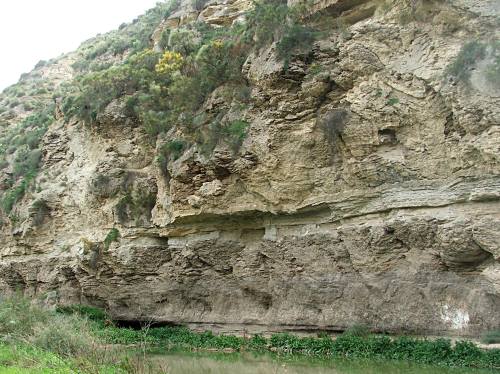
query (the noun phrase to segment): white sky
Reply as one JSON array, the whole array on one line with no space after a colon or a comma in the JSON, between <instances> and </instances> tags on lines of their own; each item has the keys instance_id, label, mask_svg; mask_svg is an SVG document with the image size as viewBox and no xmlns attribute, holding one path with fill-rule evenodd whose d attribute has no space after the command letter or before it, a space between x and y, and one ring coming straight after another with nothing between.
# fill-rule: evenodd
<instances>
[{"instance_id":1,"label":"white sky","mask_svg":"<svg viewBox=\"0 0 500 374\"><path fill-rule=\"evenodd\" d=\"M98 34L116 29L122 22L129 22L156 4L159 0L0 0L0 91L17 81L22 73L30 71L39 60L47 60L76 49L80 43Z\"/></svg>"}]
</instances>

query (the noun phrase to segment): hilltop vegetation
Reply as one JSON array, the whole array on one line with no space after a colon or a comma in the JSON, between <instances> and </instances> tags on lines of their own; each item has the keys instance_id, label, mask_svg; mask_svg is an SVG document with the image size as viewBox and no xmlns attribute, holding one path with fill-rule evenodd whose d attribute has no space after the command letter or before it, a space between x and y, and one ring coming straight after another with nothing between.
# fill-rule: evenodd
<instances>
[{"instance_id":1,"label":"hilltop vegetation","mask_svg":"<svg viewBox=\"0 0 500 374\"><path fill-rule=\"evenodd\" d=\"M287 70L293 54L308 54L315 40L322 35L313 27L314 21L310 17L306 23L307 5L290 7L282 0L257 1L247 13L245 23L236 22L229 26L212 26L202 22L192 22L175 29L163 28L156 47L152 45L151 37L162 21L178 10L182 4L177 0L160 3L129 24L122 24L119 29L84 42L71 58L74 77L56 85L41 73L59 60L41 61L33 72L24 76L19 83L7 89L0 98L0 120L15 117L24 118L19 123L0 134L0 168L8 170L11 176L2 182L1 208L7 215L29 189L37 188L33 184L41 159L40 140L53 119L54 100L59 103L66 122L76 119L97 130L104 124L99 120L110 104L115 103L132 122L143 128L154 145L159 136L175 127L177 135L175 139L157 145L158 166L165 173L170 162L180 158L187 149L194 146L203 154L210 155L218 143L226 144L236 154L245 139L249 126L245 111L251 101L251 89L242 70L244 63L251 54L260 52L274 43L277 57ZM492 83L498 82L498 45L474 40L465 44L457 58L447 69L448 75L467 83L476 63L487 56L492 56L493 61L488 68L488 77ZM202 107L213 94L224 96L230 105L208 112ZM389 104L395 103L397 99L389 99ZM430 11L434 8L425 6Z\"/></svg>"},{"instance_id":2,"label":"hilltop vegetation","mask_svg":"<svg viewBox=\"0 0 500 374\"><path fill-rule=\"evenodd\" d=\"M3 212L9 215L15 203L31 188L39 167L41 155L39 146L41 138L53 120L54 100L60 103L60 108L66 121L77 119L98 130L101 125L99 118L112 102L120 102L126 115L143 128L154 144L158 135L176 127L181 135L177 140L158 145L158 165L165 171L169 162L180 157L185 150L195 144L203 154L210 154L219 142L225 143L236 153L247 135L248 123L244 117L244 110L250 99L250 89L242 72L242 65L250 54L276 42L279 57L287 63L293 53L308 51L317 34L300 21L300 8L290 8L281 0L257 2L254 9L248 12L246 24L236 23L231 26L217 27L195 22L173 30L164 29L158 47L153 49L150 38L161 21L177 10L180 4L177 0L161 3L129 24L123 24L119 29L92 39L82 44L74 55L72 66L75 73L74 79L66 81L56 87L45 84L46 80L39 78L36 85L38 91L23 91L27 88L21 83L5 91L9 98L3 100L0 110L4 112L20 104L15 97L43 95L35 106L29 99L23 104L29 116L18 125L10 128L0 139L0 167L14 171L13 177L4 183L1 205ZM230 107L208 115L202 108L205 101L219 88L230 101ZM242 113L238 120L228 120L225 116L229 110ZM41 61L37 67L42 68L54 63Z\"/></svg>"},{"instance_id":3,"label":"hilltop vegetation","mask_svg":"<svg viewBox=\"0 0 500 374\"><path fill-rule=\"evenodd\" d=\"M309 48L316 34L309 28L299 23L298 9L287 7L286 3L279 1L256 3L255 9L249 12L245 24L237 23L229 27L215 27L202 23L192 23L174 30L166 29L161 36L160 50L149 47L143 37L146 29L152 32L155 15L164 17L176 9L179 3L162 4L139 19L138 24L144 24L129 31L130 25L109 36L92 48L88 47L81 60L75 63L82 73L61 93L63 98L63 111L68 119L75 116L89 125L98 125L98 117L112 101L119 100L124 102L128 115L134 118L154 140L158 134L167 131L174 126L179 126L186 138L186 143L197 143L210 152L220 137L235 143L229 135L231 124L217 121L225 113L215 113L207 122L200 109L207 98L219 87L224 87L227 96L234 98L234 105L244 105L249 99L249 89L242 71L242 65L250 53L276 41L280 57L286 59L295 51ZM115 55L125 51L115 46L133 45L119 62L109 66L101 65L97 67L87 62L107 54ZM202 126L210 131L202 131ZM123 38L134 38L127 41Z\"/></svg>"}]
</instances>

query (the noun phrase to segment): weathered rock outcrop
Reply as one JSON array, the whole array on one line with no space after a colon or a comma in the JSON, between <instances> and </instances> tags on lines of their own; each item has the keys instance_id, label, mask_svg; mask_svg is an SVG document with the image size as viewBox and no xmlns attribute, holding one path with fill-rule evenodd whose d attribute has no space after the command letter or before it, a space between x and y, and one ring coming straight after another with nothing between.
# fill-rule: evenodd
<instances>
[{"instance_id":1,"label":"weathered rock outcrop","mask_svg":"<svg viewBox=\"0 0 500 374\"><path fill-rule=\"evenodd\" d=\"M331 25L309 54L293 56L286 71L271 46L250 57L243 67L251 87L250 104L236 114L252 124L239 154L220 144L209 158L192 147L170 165L165 176L155 163L155 149L142 130L113 103L101 117L99 129L87 128L80 123L57 121L44 137L42 173L36 178L41 190L30 197L45 201L48 213L35 221L28 199L17 208L20 220L3 228L0 250L0 291L16 290L62 303L88 303L107 308L116 319L164 321L231 330L342 330L355 323L364 323L376 330L472 335L500 326L500 90L489 83L480 64L471 73L471 86L445 78L445 70L471 35L480 40L498 38L500 10L494 1L422 2L430 8L411 10L413 2L397 1L388 6L376 1L329 0L316 3L312 12ZM210 2L192 17L216 24L231 22L242 14L237 2ZM207 110L231 103L216 91L205 105ZM163 22L159 29L176 26L192 13L182 13ZM108 247L103 242L111 228L119 228L120 238ZM417 18L402 23L401 16L419 10Z\"/></svg>"}]
</instances>

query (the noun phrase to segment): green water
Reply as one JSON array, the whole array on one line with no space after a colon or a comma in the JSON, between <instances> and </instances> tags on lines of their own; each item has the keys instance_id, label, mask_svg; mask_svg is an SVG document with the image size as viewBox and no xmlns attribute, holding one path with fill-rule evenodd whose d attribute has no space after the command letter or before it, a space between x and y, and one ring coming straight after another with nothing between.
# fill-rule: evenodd
<instances>
[{"instance_id":1,"label":"green water","mask_svg":"<svg viewBox=\"0 0 500 374\"><path fill-rule=\"evenodd\" d=\"M465 368L458 369L435 367L396 362L387 362L336 360L327 361L315 360L308 360L301 358L290 358L282 359L268 356L248 354L238 354L172 353L164 355L156 355L152 358L171 374L445 374L487 374L498 373L498 371L488 370L480 370Z\"/></svg>"}]
</instances>

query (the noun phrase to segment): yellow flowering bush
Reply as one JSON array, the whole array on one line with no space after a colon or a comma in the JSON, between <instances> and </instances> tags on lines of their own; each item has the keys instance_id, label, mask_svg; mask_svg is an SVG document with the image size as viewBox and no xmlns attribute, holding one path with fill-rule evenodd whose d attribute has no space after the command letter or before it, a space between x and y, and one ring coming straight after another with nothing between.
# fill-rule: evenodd
<instances>
[{"instance_id":1,"label":"yellow flowering bush","mask_svg":"<svg viewBox=\"0 0 500 374\"><path fill-rule=\"evenodd\" d=\"M184 59L180 53L170 51L166 51L155 66L155 72L162 74L167 73L171 73L180 69L184 63Z\"/></svg>"},{"instance_id":2,"label":"yellow flowering bush","mask_svg":"<svg viewBox=\"0 0 500 374\"><path fill-rule=\"evenodd\" d=\"M211 43L212 47L218 49L222 49L224 46L224 42L222 40L218 39L215 40Z\"/></svg>"}]
</instances>

